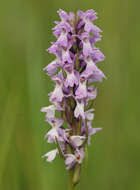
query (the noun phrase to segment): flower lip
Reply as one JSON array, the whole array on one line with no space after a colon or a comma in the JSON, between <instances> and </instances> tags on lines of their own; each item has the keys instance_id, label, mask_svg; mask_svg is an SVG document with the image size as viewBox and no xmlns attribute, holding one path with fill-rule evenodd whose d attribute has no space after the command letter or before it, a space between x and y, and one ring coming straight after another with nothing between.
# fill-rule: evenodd
<instances>
[{"instance_id":1,"label":"flower lip","mask_svg":"<svg viewBox=\"0 0 140 190\"><path fill-rule=\"evenodd\" d=\"M80 77L80 81L81 83L85 82L86 78L83 76Z\"/></svg>"},{"instance_id":2,"label":"flower lip","mask_svg":"<svg viewBox=\"0 0 140 190\"><path fill-rule=\"evenodd\" d=\"M67 72L72 73L73 67L71 64L67 63L64 65L64 68Z\"/></svg>"},{"instance_id":3,"label":"flower lip","mask_svg":"<svg viewBox=\"0 0 140 190\"><path fill-rule=\"evenodd\" d=\"M82 142L86 139L85 138L84 136L72 135L74 136L70 136L69 138L70 144L71 142L73 146L75 147L79 147L84 143Z\"/></svg>"},{"instance_id":4,"label":"flower lip","mask_svg":"<svg viewBox=\"0 0 140 190\"><path fill-rule=\"evenodd\" d=\"M63 84L62 83L62 79L60 77L56 76L52 76L52 80L54 81L59 85Z\"/></svg>"},{"instance_id":5,"label":"flower lip","mask_svg":"<svg viewBox=\"0 0 140 190\"><path fill-rule=\"evenodd\" d=\"M42 158L46 157L46 160L49 162L51 162L55 159L56 155L57 153L58 155L58 149L53 149L55 150L52 150L48 152L44 155L43 154Z\"/></svg>"},{"instance_id":6,"label":"flower lip","mask_svg":"<svg viewBox=\"0 0 140 190\"><path fill-rule=\"evenodd\" d=\"M52 121L51 121L54 127L55 125L56 127L56 121L52 119Z\"/></svg>"}]
</instances>

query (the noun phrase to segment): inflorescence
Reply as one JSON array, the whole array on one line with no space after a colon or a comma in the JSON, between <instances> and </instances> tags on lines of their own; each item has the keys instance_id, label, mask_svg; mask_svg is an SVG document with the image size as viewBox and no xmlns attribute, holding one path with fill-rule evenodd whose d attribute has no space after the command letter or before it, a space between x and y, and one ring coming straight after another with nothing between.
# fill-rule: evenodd
<instances>
[{"instance_id":1,"label":"inflorescence","mask_svg":"<svg viewBox=\"0 0 140 190\"><path fill-rule=\"evenodd\" d=\"M51 128L44 137L48 139L48 143L55 143L57 147L56 149L52 150L44 155L48 162L52 162L58 153L64 160L67 170L80 170L81 165L85 155L85 147L90 144L90 137L102 128L92 128L92 122L94 118L93 100L97 97L97 88L95 88L95 82L101 82L105 75L97 66L98 62L103 61L105 57L101 51L94 44L101 39L101 34L102 30L92 23L97 17L95 10L87 10L86 12L78 11L76 15L71 12L69 14L60 9L58 13L62 21L55 21L56 26L53 29L53 33L57 39L56 42L52 42L50 48L48 48L49 53L53 54L56 56L55 60L45 67L44 69L55 83L54 91L49 94L52 105L42 108L41 111L46 113L46 120L51 126ZM56 117L56 111L59 116L59 118ZM72 182L76 184L76 181Z\"/></svg>"}]
</instances>

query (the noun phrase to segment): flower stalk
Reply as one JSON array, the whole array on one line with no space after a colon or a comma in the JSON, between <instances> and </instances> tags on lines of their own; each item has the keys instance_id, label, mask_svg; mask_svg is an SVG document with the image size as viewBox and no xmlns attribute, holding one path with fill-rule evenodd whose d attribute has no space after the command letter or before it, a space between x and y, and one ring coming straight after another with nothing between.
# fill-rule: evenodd
<instances>
[{"instance_id":1,"label":"flower stalk","mask_svg":"<svg viewBox=\"0 0 140 190\"><path fill-rule=\"evenodd\" d=\"M72 182L73 176L73 170L72 168L69 172L69 179L68 183L69 181L68 186L68 190L74 190L75 188L74 184L73 186L73 180Z\"/></svg>"},{"instance_id":2,"label":"flower stalk","mask_svg":"<svg viewBox=\"0 0 140 190\"><path fill-rule=\"evenodd\" d=\"M56 149L52 150L44 155L48 162L52 162L58 153L64 161L67 170L69 170L69 190L72 190L80 180L81 166L85 157L85 153L87 150L87 146L90 145L90 137L102 128L93 128L92 124L94 117L93 102L97 95L96 82L102 82L103 78L106 78L103 72L98 67L98 62L103 61L104 57L103 53L94 44L101 39L101 29L94 25L93 21L97 19L97 15L94 10L89 10L85 12L79 11L75 14L71 12L67 13L60 9L58 12L61 20L55 22L55 26L53 29L53 33L57 39L56 42L52 42L50 48L48 48L48 52L55 55L56 59L44 68L44 69L54 82L55 84L54 90L49 94L52 105L41 109L42 112L46 112L46 121L52 126L45 136L49 143L56 143ZM60 113L60 118L56 118L56 112Z\"/></svg>"}]
</instances>

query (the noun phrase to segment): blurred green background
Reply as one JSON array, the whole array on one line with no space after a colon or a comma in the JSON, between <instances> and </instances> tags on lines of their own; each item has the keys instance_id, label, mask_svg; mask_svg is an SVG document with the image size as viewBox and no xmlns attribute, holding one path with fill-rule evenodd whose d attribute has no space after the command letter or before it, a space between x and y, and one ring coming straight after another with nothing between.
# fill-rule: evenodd
<instances>
[{"instance_id":1,"label":"blurred green background","mask_svg":"<svg viewBox=\"0 0 140 190\"><path fill-rule=\"evenodd\" d=\"M46 143L43 138L50 126L44 122L44 114L40 113L40 108L49 104L48 98L48 94L53 88L53 84L42 70L54 57L44 51L50 46L50 41L54 40L51 29L54 25L53 21L58 20L57 10L61 8L67 11L76 11L80 9L84 11L88 9L94 9L98 12L99 20L95 22L103 29L103 40L96 45L106 54L106 59L100 66L109 79L99 84L98 93L95 106L96 112L94 126L103 127L103 131L97 134L92 140L92 144L89 148L89 158L87 166L83 171L80 185L76 188L82 190L86 189L107 190L140 190L140 140L139 117L140 100L139 102L140 90L139 86L140 78L140 15L139 13L140 1L136 0L72 0L68 1L60 0L39 0L17 0L11 1L6 0L1 2L0 11L0 113L0 190L65 190L67 186L67 174L62 160L58 158L50 164L40 157L54 146Z\"/></svg>"}]
</instances>

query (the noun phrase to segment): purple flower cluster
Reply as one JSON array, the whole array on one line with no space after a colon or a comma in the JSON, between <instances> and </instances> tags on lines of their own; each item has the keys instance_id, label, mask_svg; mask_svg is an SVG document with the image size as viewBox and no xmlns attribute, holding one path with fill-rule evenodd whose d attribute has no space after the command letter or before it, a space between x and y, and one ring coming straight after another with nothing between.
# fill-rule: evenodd
<instances>
[{"instance_id":1,"label":"purple flower cluster","mask_svg":"<svg viewBox=\"0 0 140 190\"><path fill-rule=\"evenodd\" d=\"M92 122L94 118L92 103L97 95L97 90L93 84L95 82L101 82L105 75L97 66L98 62L103 61L104 57L103 53L94 44L101 39L101 29L92 23L98 18L94 10L89 10L85 12L78 11L76 15L71 12L69 14L61 9L58 11L61 21L55 21L56 26L53 29L53 33L57 39L56 42L52 42L50 48L48 48L49 53L54 54L56 58L48 65L44 69L55 83L54 91L49 94L52 105L42 108L41 111L46 113L46 120L51 126L51 128L45 136L49 143L56 143L57 148L49 152L43 156L50 162L56 157L56 154L60 154L64 160L68 170L74 168L78 165L80 166L85 156L84 150L86 145L90 145L90 137L102 128L92 128ZM59 119L55 117L57 111L59 115Z\"/></svg>"}]
</instances>

